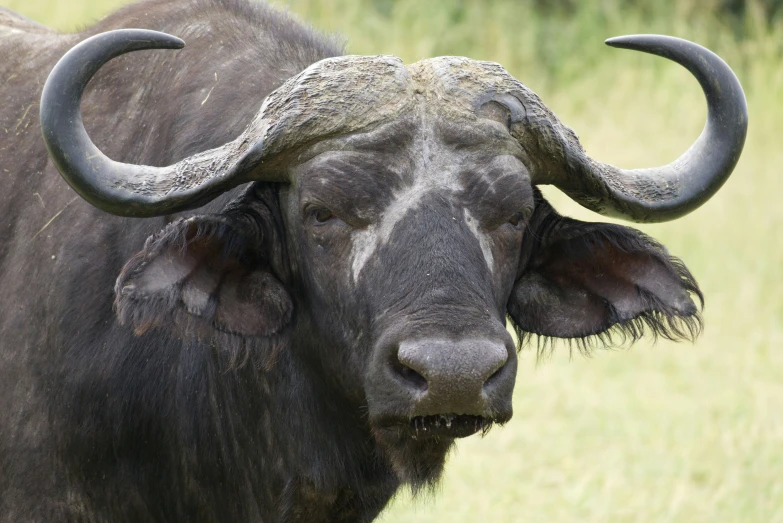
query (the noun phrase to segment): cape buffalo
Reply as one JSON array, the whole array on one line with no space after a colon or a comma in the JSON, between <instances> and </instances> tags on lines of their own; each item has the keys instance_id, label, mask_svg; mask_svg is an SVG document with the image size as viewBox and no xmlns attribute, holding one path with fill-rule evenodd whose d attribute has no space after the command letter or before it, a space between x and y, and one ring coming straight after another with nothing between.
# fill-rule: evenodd
<instances>
[{"instance_id":1,"label":"cape buffalo","mask_svg":"<svg viewBox=\"0 0 783 523\"><path fill-rule=\"evenodd\" d=\"M496 64L449 56L406 65L392 56L341 56L341 45L263 4L239 0L146 1L121 10L79 34L60 34L5 10L0 10L0 239L0 470L0 521L146 521L365 522L373 520L402 484L416 488L437 482L453 440L510 420L517 351L505 327L508 316L522 339L532 334L601 344L613 335L632 341L647 332L675 340L698 334L700 288L684 265L648 236L624 226L577 221L558 215L535 187L551 183L594 212L645 222L675 219L710 199L729 176L741 152L748 123L744 95L728 65L703 47L675 38L645 35L608 40L609 45L662 55L689 68L705 91L709 109L705 131L680 159L664 167L626 171L595 161L536 95Z\"/></svg>"}]
</instances>

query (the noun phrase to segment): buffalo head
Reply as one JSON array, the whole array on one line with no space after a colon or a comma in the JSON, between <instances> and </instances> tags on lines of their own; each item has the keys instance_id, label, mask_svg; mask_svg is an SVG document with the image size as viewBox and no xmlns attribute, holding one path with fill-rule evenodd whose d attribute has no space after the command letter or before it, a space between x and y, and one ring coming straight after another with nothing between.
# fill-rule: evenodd
<instances>
[{"instance_id":1,"label":"buffalo head","mask_svg":"<svg viewBox=\"0 0 783 523\"><path fill-rule=\"evenodd\" d=\"M92 37L69 52L51 74L42 97L42 129L52 158L70 185L92 204L114 214L151 217L196 208L242 183L257 182L219 214L195 216L172 223L125 266L116 286L119 318L139 331L154 327L178 329L181 335L208 336L211 329L241 340L269 338L325 371L321 376L365 409L375 438L403 462L418 449L445 448L453 440L510 419L517 353L504 324L509 315L520 333L579 339L617 329L636 337L644 326L671 338L693 335L698 327L698 310L691 296L701 294L686 268L654 241L624 226L583 223L561 217L541 197L536 185L555 184L579 203L599 213L644 222L671 220L692 211L717 192L735 166L744 142L747 120L744 96L734 74L718 57L693 43L657 35L611 39L608 44L657 54L681 63L697 77L708 99L708 123L696 143L675 163L652 169L622 170L587 157L574 134L535 95L497 64L450 56L405 65L398 58L351 56L327 59L310 66L267 97L254 120L236 140L166 167L130 165L110 160L93 145L82 126L79 105L82 91L93 74L110 58L134 50L183 46L177 38L151 31L121 30ZM425 477L440 466L437 462L419 464Z\"/></svg>"}]
</instances>

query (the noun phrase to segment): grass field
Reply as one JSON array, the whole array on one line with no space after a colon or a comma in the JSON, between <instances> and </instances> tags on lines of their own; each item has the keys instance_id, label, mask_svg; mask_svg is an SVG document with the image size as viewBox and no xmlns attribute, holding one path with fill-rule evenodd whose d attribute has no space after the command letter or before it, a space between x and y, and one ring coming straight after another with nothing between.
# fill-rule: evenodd
<instances>
[{"instance_id":1,"label":"grass field","mask_svg":"<svg viewBox=\"0 0 783 523\"><path fill-rule=\"evenodd\" d=\"M783 24L766 19L761 5L750 2L742 18L722 17L710 1L646 1L634 5L618 0L574 2L574 12L535 9L533 1L335 0L277 0L319 28L344 34L349 52L358 54L393 53L408 61L435 55L455 54L497 61L539 94L564 122L576 129L591 156L624 167L656 166L676 158L699 134L706 114L701 92L687 72L660 59L602 46L605 37L638 32L662 32L695 40L717 50L736 70L749 98L750 128L746 149L736 172L718 195L698 211L676 222L641 227L684 259L701 284L706 297L704 334L694 345L641 342L628 351L599 351L588 359L558 348L550 359L537 361L533 350L522 351L514 402L515 417L506 427L460 442L437 494L414 500L402 493L380 519L385 523L400 522L783 522L783 174ZM69 29L105 14L121 2L86 0L0 0L0 4L58 28ZM560 211L586 219L599 219L554 191L546 191Z\"/></svg>"}]
</instances>

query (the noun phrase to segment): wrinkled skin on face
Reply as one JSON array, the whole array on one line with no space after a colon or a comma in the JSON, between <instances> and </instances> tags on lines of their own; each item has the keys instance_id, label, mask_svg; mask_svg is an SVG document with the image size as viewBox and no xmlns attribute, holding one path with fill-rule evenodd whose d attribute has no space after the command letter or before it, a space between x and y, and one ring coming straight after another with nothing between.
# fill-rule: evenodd
<instances>
[{"instance_id":1,"label":"wrinkled skin on face","mask_svg":"<svg viewBox=\"0 0 783 523\"><path fill-rule=\"evenodd\" d=\"M300 261L313 321L321 332L330 332L333 344L346 348L345 357L334 359L333 375L346 377L341 385L359 401L366 399L376 437L382 440L406 434L411 417L442 414L473 415L501 422L510 419L516 356L513 343L505 328L505 307L518 270L522 235L535 203L529 176L519 157L520 149L500 123L488 118L470 127L427 113L425 105L405 118L366 133L334 139L292 170L295 183L281 193L290 238L289 248ZM417 391L398 386L394 366L387 363L403 340L466 340L491 340L502 347L505 364L496 380L500 382L477 406L437 398L432 405L416 405Z\"/></svg>"},{"instance_id":2,"label":"wrinkled skin on face","mask_svg":"<svg viewBox=\"0 0 783 523\"><path fill-rule=\"evenodd\" d=\"M416 117L347 139L334 139L334 149L318 154L295 168L296 183L282 192L286 218L292 237L296 239L290 247L305 264L300 271L311 284L312 300L349 322L351 329L340 342L377 340L387 329L402 329L396 323L408 323L409 334L427 335L427 330L453 328L460 337L491 335L496 331L492 323L504 324L505 305L518 268L519 251L525 223L534 210L533 192L525 166L512 154L514 142L507 143L509 154L503 154L502 139L494 123L485 123L488 130L495 133L464 144L458 124ZM453 325L456 314L462 325Z\"/></svg>"}]
</instances>

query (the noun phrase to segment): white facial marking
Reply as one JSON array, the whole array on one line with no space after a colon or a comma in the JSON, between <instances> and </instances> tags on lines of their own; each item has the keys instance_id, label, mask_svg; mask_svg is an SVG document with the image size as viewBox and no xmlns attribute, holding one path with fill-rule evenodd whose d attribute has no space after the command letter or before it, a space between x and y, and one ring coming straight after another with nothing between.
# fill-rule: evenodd
<instances>
[{"instance_id":1,"label":"white facial marking","mask_svg":"<svg viewBox=\"0 0 783 523\"><path fill-rule=\"evenodd\" d=\"M477 221L466 207L463 212L465 222L469 229L477 239L481 248L484 258L491 273L494 273L494 260L491 247L490 242L486 234L482 233L478 228L478 219Z\"/></svg>"},{"instance_id":2,"label":"white facial marking","mask_svg":"<svg viewBox=\"0 0 783 523\"><path fill-rule=\"evenodd\" d=\"M379 223L370 226L363 230L353 231L352 263L351 265L354 284L358 281L359 276L366 263L379 247L387 243L396 225L401 222L408 212L418 207L426 192L433 187L428 188L421 181L422 177L416 179L413 185L395 194L393 198L381 215Z\"/></svg>"},{"instance_id":3,"label":"white facial marking","mask_svg":"<svg viewBox=\"0 0 783 523\"><path fill-rule=\"evenodd\" d=\"M415 155L423 164L414 167L414 178L412 184L396 192L388 205L381 214L379 222L363 230L358 230L353 232L352 261L351 265L353 281L356 283L364 266L377 249L388 242L395 228L409 212L416 209L427 194L435 190L453 193L463 190L459 180L459 169L446 159L435 156L432 152L431 144L436 138L434 132L422 115L422 127L425 131L414 147L419 148Z\"/></svg>"},{"instance_id":4,"label":"white facial marking","mask_svg":"<svg viewBox=\"0 0 783 523\"><path fill-rule=\"evenodd\" d=\"M376 225L370 225L366 229L353 231L352 236L352 250L351 254L352 262L351 267L354 284L358 281L359 275L362 269L374 252L378 243L378 234Z\"/></svg>"},{"instance_id":5,"label":"white facial marking","mask_svg":"<svg viewBox=\"0 0 783 523\"><path fill-rule=\"evenodd\" d=\"M421 126L427 130L418 143L419 150L416 155L424 163L415 167L413 183L394 194L391 201L381 214L379 222L361 230L357 230L352 233L351 269L354 285L358 282L360 274L366 264L379 248L388 242L395 228L409 212L415 210L422 202L427 194L434 191L456 194L464 189L459 180L460 170L459 166L451 163L451 156L439 157L431 153L431 141L435 140L434 131L424 121ZM477 221L466 208L463 216L467 225L478 241L489 269L493 272L494 262L490 242L486 235L479 231ZM493 192L496 190L489 184Z\"/></svg>"}]
</instances>

